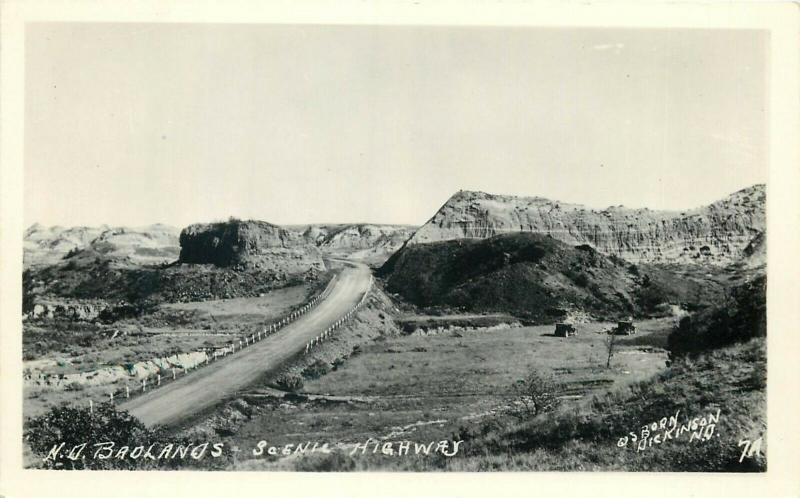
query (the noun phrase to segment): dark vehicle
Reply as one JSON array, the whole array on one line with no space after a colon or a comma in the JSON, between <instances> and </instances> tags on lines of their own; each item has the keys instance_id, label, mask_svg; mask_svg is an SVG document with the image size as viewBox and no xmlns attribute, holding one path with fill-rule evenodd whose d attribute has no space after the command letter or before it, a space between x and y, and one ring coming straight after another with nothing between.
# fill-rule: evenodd
<instances>
[{"instance_id":1,"label":"dark vehicle","mask_svg":"<svg viewBox=\"0 0 800 498\"><path fill-rule=\"evenodd\" d=\"M568 337L577 335L577 332L575 328L572 324L560 323L556 324L555 335L559 337Z\"/></svg>"},{"instance_id":2,"label":"dark vehicle","mask_svg":"<svg viewBox=\"0 0 800 498\"><path fill-rule=\"evenodd\" d=\"M636 328L632 321L619 321L617 326L612 332L616 335L629 335L636 334Z\"/></svg>"}]
</instances>

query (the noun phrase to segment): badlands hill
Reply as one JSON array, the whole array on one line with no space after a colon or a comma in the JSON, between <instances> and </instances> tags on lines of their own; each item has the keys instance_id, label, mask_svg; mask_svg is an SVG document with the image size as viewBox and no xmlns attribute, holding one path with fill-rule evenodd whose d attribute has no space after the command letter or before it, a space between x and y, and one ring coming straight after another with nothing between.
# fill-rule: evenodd
<instances>
[{"instance_id":1,"label":"badlands hill","mask_svg":"<svg viewBox=\"0 0 800 498\"><path fill-rule=\"evenodd\" d=\"M325 270L323 255L349 255L380 264L412 234L409 228L378 225L307 225L300 227L281 227L261 221L243 221L232 219L224 222L191 225L182 231L162 225L141 228L81 227L72 228L32 226L25 232L25 270L23 276L24 310L86 318L96 317L107 305L99 301L124 302L169 302L257 296L272 289L314 280Z\"/></svg>"},{"instance_id":2,"label":"badlands hill","mask_svg":"<svg viewBox=\"0 0 800 498\"><path fill-rule=\"evenodd\" d=\"M636 274L629 270L628 264L618 258L605 256L587 245L573 247L546 235L528 233L501 234L487 239L465 239L407 246L391 258L379 271L379 275L385 277L387 290L402 296L406 300L424 308L443 307L458 311L485 312L501 311L540 321L559 320L573 312L610 316L630 315L638 311L637 292L641 286Z\"/></svg>"},{"instance_id":3,"label":"badlands hill","mask_svg":"<svg viewBox=\"0 0 800 498\"><path fill-rule=\"evenodd\" d=\"M729 264L749 255L745 249L758 245L766 229L766 194L764 185L756 185L737 192L710 205L681 212L626 208L621 206L598 210L575 204L569 204L538 197L518 197L470 191L461 191L452 196L408 241L408 245L459 239L482 239L505 233L524 232L548 235L570 245L588 244L604 254L617 256L633 262Z\"/></svg>"},{"instance_id":4,"label":"badlands hill","mask_svg":"<svg viewBox=\"0 0 800 498\"><path fill-rule=\"evenodd\" d=\"M79 259L101 255L113 260L135 264L156 264L174 261L178 255L178 229L170 226L159 224L133 228L101 226L97 227L72 227L66 228L58 226L46 227L35 223L25 231L23 242L23 259L25 267L54 264L66 258Z\"/></svg>"},{"instance_id":5,"label":"badlands hill","mask_svg":"<svg viewBox=\"0 0 800 498\"><path fill-rule=\"evenodd\" d=\"M597 319L617 319L630 316L670 316L678 305L690 310L702 308L721 299L732 282L739 282L764 271L689 265L634 264L612 255L604 255L588 244L570 246L548 235L519 232L498 235L485 239L462 239L404 246L377 271L389 292L433 314L457 312L494 312L510 314L540 323L593 317Z\"/></svg>"},{"instance_id":6,"label":"badlands hill","mask_svg":"<svg viewBox=\"0 0 800 498\"><path fill-rule=\"evenodd\" d=\"M288 226L284 228L300 232L308 242L317 246L326 253L337 254L345 254L357 259L382 264L387 258L401 247L414 233L417 227L402 225L356 224L334 224L330 225L316 225Z\"/></svg>"},{"instance_id":7,"label":"badlands hill","mask_svg":"<svg viewBox=\"0 0 800 498\"><path fill-rule=\"evenodd\" d=\"M413 227L387 225L361 224L279 226L260 221L243 221L233 220L229 222L193 225L183 230L180 240L181 248L180 261L184 263L211 263L220 266L246 266L269 269L276 265L293 267L290 272L295 272L305 267L319 269L323 267L321 256L325 254L354 257L372 262L377 261L382 263L401 246L413 233Z\"/></svg>"},{"instance_id":8,"label":"badlands hill","mask_svg":"<svg viewBox=\"0 0 800 498\"><path fill-rule=\"evenodd\" d=\"M35 223L24 232L24 267L52 265L69 258L80 264L80 260L102 257L124 264L141 265L172 263L179 259L181 248L179 240L180 229L160 224L134 228L102 226L96 227L78 227L44 226ZM266 233L256 244L260 249L265 244L285 248L296 248L303 244L317 248L324 253L346 255L381 264L412 236L416 227L393 225L367 224L327 224L284 226L280 227L264 222L253 222L252 227L244 227L243 234L260 225ZM193 234L198 234L225 223L194 224L186 229ZM187 257L202 261L206 259L200 254L192 255L190 247Z\"/></svg>"},{"instance_id":9,"label":"badlands hill","mask_svg":"<svg viewBox=\"0 0 800 498\"><path fill-rule=\"evenodd\" d=\"M179 241L181 246L179 262L193 264L211 264L221 267L231 267L254 268L270 270L281 270L287 273L299 273L311 270L323 270L324 266L320 252L315 245L309 243L300 234L263 221L242 221L233 219L226 222L190 225L181 232Z\"/></svg>"}]
</instances>

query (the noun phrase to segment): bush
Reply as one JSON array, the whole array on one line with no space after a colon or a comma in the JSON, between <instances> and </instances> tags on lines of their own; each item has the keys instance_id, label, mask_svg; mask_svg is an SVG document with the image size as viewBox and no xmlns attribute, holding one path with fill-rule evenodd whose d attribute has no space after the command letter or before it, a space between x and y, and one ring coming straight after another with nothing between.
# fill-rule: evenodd
<instances>
[{"instance_id":1,"label":"bush","mask_svg":"<svg viewBox=\"0 0 800 498\"><path fill-rule=\"evenodd\" d=\"M275 382L276 386L283 390L287 391L294 392L298 391L302 389L304 384L303 378L299 375L291 373L284 373L277 378Z\"/></svg>"},{"instance_id":2,"label":"bush","mask_svg":"<svg viewBox=\"0 0 800 498\"><path fill-rule=\"evenodd\" d=\"M171 437L167 442L165 433L149 429L137 419L125 411L118 411L111 403L104 403L97 406L91 414L89 408L78 408L67 405L53 408L45 414L31 420L24 435L34 454L42 458L42 465L48 469L66 470L101 469L123 469L128 470L152 468L158 466L174 466L173 461L121 458L96 459L92 456L97 449L94 445L100 443L113 442L116 449L126 446L131 449L142 445L146 448L152 444L164 443L187 444L192 443ZM86 442L81 458L71 459L65 457L71 449ZM53 448L63 443L61 458L46 458Z\"/></svg>"},{"instance_id":3,"label":"bush","mask_svg":"<svg viewBox=\"0 0 800 498\"><path fill-rule=\"evenodd\" d=\"M524 379L520 379L513 386L514 391L520 396L519 401L519 407L515 413L519 418L528 419L552 410L558 406L559 402L557 395L560 389L556 382L550 376L546 376L535 370Z\"/></svg>"},{"instance_id":4,"label":"bush","mask_svg":"<svg viewBox=\"0 0 800 498\"><path fill-rule=\"evenodd\" d=\"M303 378L310 379L316 379L326 374L330 371L330 367L328 363L320 359L317 359L310 365L303 370L302 373Z\"/></svg>"}]
</instances>

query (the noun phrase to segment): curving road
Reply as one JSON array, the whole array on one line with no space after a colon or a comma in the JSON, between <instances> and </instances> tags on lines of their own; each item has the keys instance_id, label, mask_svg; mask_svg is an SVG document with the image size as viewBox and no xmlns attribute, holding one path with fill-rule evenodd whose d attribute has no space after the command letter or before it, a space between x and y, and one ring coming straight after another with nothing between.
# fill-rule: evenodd
<instances>
[{"instance_id":1,"label":"curving road","mask_svg":"<svg viewBox=\"0 0 800 498\"><path fill-rule=\"evenodd\" d=\"M126 410L149 426L160 425L170 425L210 407L239 390L253 383L263 374L305 348L308 342L357 304L369 286L371 274L367 266L359 263L347 262L327 298L319 303L315 308L274 334L232 355L226 356L164 386L120 404L119 408Z\"/></svg>"}]
</instances>

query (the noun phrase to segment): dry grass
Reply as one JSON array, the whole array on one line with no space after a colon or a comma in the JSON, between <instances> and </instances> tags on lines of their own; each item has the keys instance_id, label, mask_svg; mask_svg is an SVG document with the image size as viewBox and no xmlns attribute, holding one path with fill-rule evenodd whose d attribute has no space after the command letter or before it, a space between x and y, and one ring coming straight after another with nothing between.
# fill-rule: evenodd
<instances>
[{"instance_id":1,"label":"dry grass","mask_svg":"<svg viewBox=\"0 0 800 498\"><path fill-rule=\"evenodd\" d=\"M553 337L551 325L495 330L478 329L425 337L415 336L387 337L364 347L337 369L315 380L307 380L304 392L338 396L338 401L300 401L260 400L256 413L231 436L229 443L247 449L263 438L273 444L291 443L303 440L352 443L385 436L392 440L428 441L449 438L463 424L492 417L498 410L503 411L515 397L512 384L533 369L552 373L576 395L618 388L650 378L664 367L666 355L663 351L643 352L640 348L623 346L609 369L605 369L604 334L600 333L609 324L586 324L579 327L580 335L569 339ZM318 456L297 464L331 468L380 468L383 464L380 456L333 462ZM420 471L429 459L398 459L390 465ZM672 322L662 320L647 323L644 334L657 333ZM260 461L240 464L247 468L280 468L281 463Z\"/></svg>"}]
</instances>

